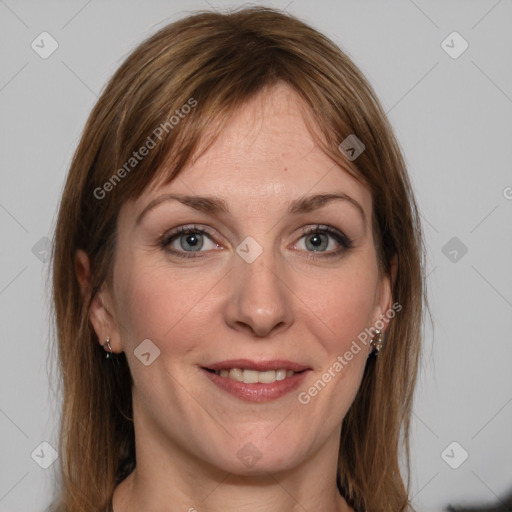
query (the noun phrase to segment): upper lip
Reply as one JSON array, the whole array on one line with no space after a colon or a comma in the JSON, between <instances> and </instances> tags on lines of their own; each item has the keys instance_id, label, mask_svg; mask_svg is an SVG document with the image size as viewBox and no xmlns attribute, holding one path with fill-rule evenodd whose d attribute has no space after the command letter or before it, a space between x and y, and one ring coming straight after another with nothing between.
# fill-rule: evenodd
<instances>
[{"instance_id":1,"label":"upper lip","mask_svg":"<svg viewBox=\"0 0 512 512\"><path fill-rule=\"evenodd\" d=\"M284 369L298 372L310 369L310 367L294 362L287 360L273 360L257 361L246 359L238 359L234 360L227 360L204 366L205 369L216 370L231 369L235 368L259 371L267 371Z\"/></svg>"}]
</instances>

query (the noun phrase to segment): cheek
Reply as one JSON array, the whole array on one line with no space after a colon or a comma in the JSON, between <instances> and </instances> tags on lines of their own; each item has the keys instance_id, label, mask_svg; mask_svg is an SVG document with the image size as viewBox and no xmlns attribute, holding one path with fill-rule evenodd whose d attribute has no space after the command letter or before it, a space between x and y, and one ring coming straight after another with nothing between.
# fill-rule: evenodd
<instances>
[{"instance_id":1,"label":"cheek","mask_svg":"<svg viewBox=\"0 0 512 512\"><path fill-rule=\"evenodd\" d=\"M194 323L187 321L196 314L195 310L200 308L206 290L210 289L213 284L208 281L207 274L203 273L200 280L191 272L170 272L160 264L150 266L139 264L135 261L125 260L119 270L118 279L121 284L117 291L118 306L117 310L123 344L129 346L132 350L143 340L147 338L151 339L163 349L163 341L173 340L172 347L179 349L181 337L177 335L186 323L188 328L194 329Z\"/></svg>"},{"instance_id":2,"label":"cheek","mask_svg":"<svg viewBox=\"0 0 512 512\"><path fill-rule=\"evenodd\" d=\"M375 310L375 296L377 281L377 274L370 264L361 269L358 264L357 267L331 276L329 280L324 282L321 292L315 293L315 297L306 304L312 312L319 329L326 334L322 337L325 349L330 353L337 353L344 352L358 336L367 328L371 326Z\"/></svg>"},{"instance_id":3,"label":"cheek","mask_svg":"<svg viewBox=\"0 0 512 512\"><path fill-rule=\"evenodd\" d=\"M298 396L299 403L309 408L309 413L322 418L322 425L317 428L329 433L339 426L355 399L360 386L367 360L369 338L364 342L359 337L361 333L367 336L364 330L372 325L375 302L375 294L377 282L377 271L373 267L369 259L365 265L361 259L355 264L347 265L343 268L343 272L333 273L330 280L322 280L324 287L322 293L317 293L307 305L313 314L309 313L309 327L322 346L317 363L315 375L301 391Z\"/></svg>"}]
</instances>

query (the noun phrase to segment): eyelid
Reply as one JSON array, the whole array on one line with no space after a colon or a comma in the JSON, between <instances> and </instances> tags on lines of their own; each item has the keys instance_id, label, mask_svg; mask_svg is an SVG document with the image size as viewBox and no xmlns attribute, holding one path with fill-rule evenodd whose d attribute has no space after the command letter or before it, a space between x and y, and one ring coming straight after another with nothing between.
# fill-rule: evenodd
<instances>
[{"instance_id":1,"label":"eyelid","mask_svg":"<svg viewBox=\"0 0 512 512\"><path fill-rule=\"evenodd\" d=\"M301 238L306 235L312 233L323 232L327 233L331 236L336 239L342 239L337 241L348 248L353 248L353 241L342 231L338 229L328 225L322 224L317 224L304 228L301 232Z\"/></svg>"},{"instance_id":2,"label":"eyelid","mask_svg":"<svg viewBox=\"0 0 512 512\"><path fill-rule=\"evenodd\" d=\"M353 247L353 241L342 231L329 225L321 224L315 224L304 227L300 231L300 235L297 241L293 243L294 248L298 240L309 234L316 233L322 233L326 234L335 240L342 248L326 252L324 251L299 251L308 253L307 258L315 260L321 258L325 258L341 256L341 253L345 252ZM216 236L208 226L201 226L193 223L189 225L182 225L167 232L159 238L159 245L170 253L179 257L192 259L202 257L201 253L211 251L183 251L171 250L168 247L173 239L177 239L181 235L193 233L199 233L208 237L214 243L219 246L214 236Z\"/></svg>"},{"instance_id":3,"label":"eyelid","mask_svg":"<svg viewBox=\"0 0 512 512\"><path fill-rule=\"evenodd\" d=\"M179 235L185 235L191 233L198 233L206 235L216 244L219 245L214 239L215 236L217 236L208 226L204 226L196 224L185 224L165 232L164 234L159 237L159 241L162 245L167 246L170 242L172 238L179 238Z\"/></svg>"}]
</instances>

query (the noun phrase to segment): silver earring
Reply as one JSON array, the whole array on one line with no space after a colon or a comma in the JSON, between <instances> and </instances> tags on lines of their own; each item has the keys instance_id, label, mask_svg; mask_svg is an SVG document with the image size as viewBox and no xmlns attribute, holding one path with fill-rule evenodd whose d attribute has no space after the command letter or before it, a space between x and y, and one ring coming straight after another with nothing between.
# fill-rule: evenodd
<instances>
[{"instance_id":1,"label":"silver earring","mask_svg":"<svg viewBox=\"0 0 512 512\"><path fill-rule=\"evenodd\" d=\"M109 342L110 341L110 337L107 337L106 342L104 346L107 345L110 352L109 351L106 355L106 359L110 359L112 352L113 354L112 349Z\"/></svg>"},{"instance_id":2,"label":"silver earring","mask_svg":"<svg viewBox=\"0 0 512 512\"><path fill-rule=\"evenodd\" d=\"M375 330L375 335L370 341L370 346L374 349L372 353L376 354L382 349L383 343L382 336L382 332L379 328Z\"/></svg>"}]
</instances>

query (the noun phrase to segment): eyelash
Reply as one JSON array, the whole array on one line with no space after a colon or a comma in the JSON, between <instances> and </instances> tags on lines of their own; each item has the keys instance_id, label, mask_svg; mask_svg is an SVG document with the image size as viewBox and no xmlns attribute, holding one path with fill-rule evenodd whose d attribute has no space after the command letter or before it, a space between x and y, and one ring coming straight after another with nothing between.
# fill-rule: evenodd
<instances>
[{"instance_id":1,"label":"eyelash","mask_svg":"<svg viewBox=\"0 0 512 512\"><path fill-rule=\"evenodd\" d=\"M336 240L340 244L341 248L322 255L322 251L318 252L321 256L313 255L314 251L309 251L308 259L315 260L322 258L331 258L339 256L344 252L353 247L353 241L348 238L345 234L327 225L316 225L308 228L301 233L300 239L310 234L326 233ZM169 233L165 234L161 239L159 243L162 248L181 258L188 259L194 259L202 256L190 255L194 252L204 252L202 251L194 251L190 253L175 250L168 247L173 241L181 236L188 234L199 234L206 235L212 240L213 234L208 230L192 225L190 226L182 226Z\"/></svg>"}]
</instances>

